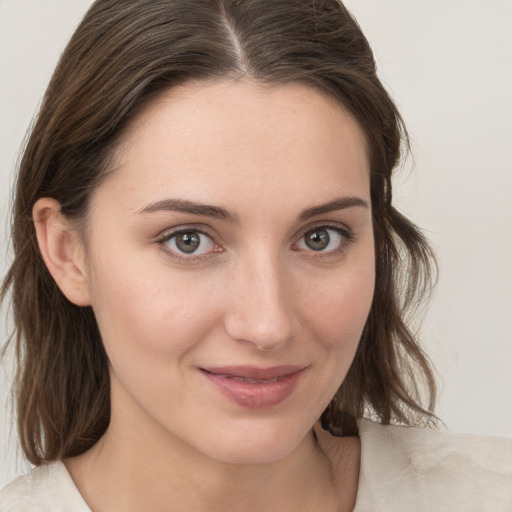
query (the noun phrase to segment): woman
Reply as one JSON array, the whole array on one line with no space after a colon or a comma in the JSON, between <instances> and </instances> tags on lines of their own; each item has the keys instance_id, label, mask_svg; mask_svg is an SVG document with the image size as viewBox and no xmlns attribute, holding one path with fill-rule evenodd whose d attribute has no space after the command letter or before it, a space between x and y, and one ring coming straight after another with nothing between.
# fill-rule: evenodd
<instances>
[{"instance_id":1,"label":"woman","mask_svg":"<svg viewBox=\"0 0 512 512\"><path fill-rule=\"evenodd\" d=\"M448 435L385 424L417 425L434 421L435 384L429 364L403 319L429 287L433 256L421 233L391 206L391 176L406 134L400 116L377 77L371 51L359 27L337 1L99 0L93 5L70 42L53 77L21 163L17 186L13 232L15 260L4 282L3 296L12 289L20 372L16 387L20 438L26 456L38 468L5 489L0 496L2 510L342 510L508 510L512 504L511 447L505 441Z\"/></svg>"}]
</instances>

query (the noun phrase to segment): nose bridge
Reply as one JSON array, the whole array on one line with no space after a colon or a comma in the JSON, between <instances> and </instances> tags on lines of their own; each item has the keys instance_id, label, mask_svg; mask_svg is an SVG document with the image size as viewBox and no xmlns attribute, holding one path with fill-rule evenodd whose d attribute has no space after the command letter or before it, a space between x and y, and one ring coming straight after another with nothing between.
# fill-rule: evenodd
<instances>
[{"instance_id":1,"label":"nose bridge","mask_svg":"<svg viewBox=\"0 0 512 512\"><path fill-rule=\"evenodd\" d=\"M226 329L232 338L249 342L255 345L261 350L271 350L279 347L291 338L293 334L293 311L291 305L290 283L276 252L260 247L258 251L240 259L236 273L236 277L232 280L231 297L232 295L231 307L226 319Z\"/></svg>"}]
</instances>

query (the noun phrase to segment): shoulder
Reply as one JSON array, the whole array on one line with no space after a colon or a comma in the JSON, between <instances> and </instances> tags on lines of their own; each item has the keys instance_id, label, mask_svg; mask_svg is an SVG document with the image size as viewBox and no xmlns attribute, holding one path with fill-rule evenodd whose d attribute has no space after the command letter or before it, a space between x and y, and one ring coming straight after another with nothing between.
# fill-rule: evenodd
<instances>
[{"instance_id":1,"label":"shoulder","mask_svg":"<svg viewBox=\"0 0 512 512\"><path fill-rule=\"evenodd\" d=\"M512 510L512 440L466 434L457 434L399 426L383 426L367 420L359 420L358 424L361 443L361 465L358 498L356 511L371 509L379 504L379 510L414 510L418 511L429 510L456 512L460 510L466 512L488 510L495 512ZM382 503L393 504L388 508L382 509Z\"/></svg>"},{"instance_id":2,"label":"shoulder","mask_svg":"<svg viewBox=\"0 0 512 512\"><path fill-rule=\"evenodd\" d=\"M74 484L64 464L60 460L39 466L27 474L20 477L15 480L0 492L0 512L6 512L90 512Z\"/></svg>"}]
</instances>

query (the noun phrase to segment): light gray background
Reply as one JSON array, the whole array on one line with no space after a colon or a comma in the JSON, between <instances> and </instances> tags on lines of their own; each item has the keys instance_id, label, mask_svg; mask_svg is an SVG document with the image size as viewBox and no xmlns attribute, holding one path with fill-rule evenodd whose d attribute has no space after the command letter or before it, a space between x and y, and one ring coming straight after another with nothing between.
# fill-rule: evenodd
<instances>
[{"instance_id":1,"label":"light gray background","mask_svg":"<svg viewBox=\"0 0 512 512\"><path fill-rule=\"evenodd\" d=\"M374 48L381 76L401 109L413 139L414 159L396 181L396 200L402 210L424 228L438 253L441 271L439 284L424 323L425 346L437 366L441 386L438 412L450 430L495 435L512 436L512 73L512 0L348 0L347 4L355 15ZM7 240L8 196L18 150L62 49L91 0L0 0L0 241ZM8 360L0 370L0 488L28 467L19 456L10 412L7 407L10 370ZM0 335L5 340L8 327L2 316ZM1 250L0 265L3 274L8 256Z\"/></svg>"}]
</instances>

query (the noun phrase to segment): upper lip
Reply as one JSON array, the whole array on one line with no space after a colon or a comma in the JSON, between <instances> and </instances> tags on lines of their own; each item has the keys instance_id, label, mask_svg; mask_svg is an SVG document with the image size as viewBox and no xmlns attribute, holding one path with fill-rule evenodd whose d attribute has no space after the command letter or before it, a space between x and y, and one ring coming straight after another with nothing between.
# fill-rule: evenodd
<instances>
[{"instance_id":1,"label":"upper lip","mask_svg":"<svg viewBox=\"0 0 512 512\"><path fill-rule=\"evenodd\" d=\"M281 377L295 373L305 368L304 366L294 365L281 365L279 366L264 368L249 366L236 366L214 367L202 367L201 370L214 374L231 377L239 377L257 380L268 380Z\"/></svg>"}]
</instances>

